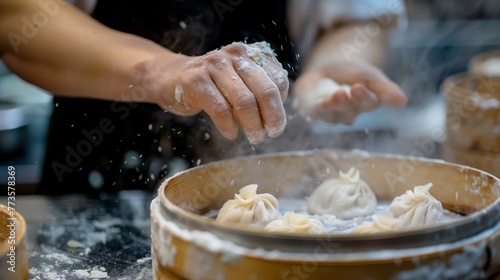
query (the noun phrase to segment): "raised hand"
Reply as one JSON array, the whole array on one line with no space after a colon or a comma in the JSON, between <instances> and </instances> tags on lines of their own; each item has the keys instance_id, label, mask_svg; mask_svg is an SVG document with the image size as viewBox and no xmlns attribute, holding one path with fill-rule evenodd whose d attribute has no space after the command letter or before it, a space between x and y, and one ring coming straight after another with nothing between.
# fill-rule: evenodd
<instances>
[{"instance_id":1,"label":"raised hand","mask_svg":"<svg viewBox=\"0 0 500 280\"><path fill-rule=\"evenodd\" d=\"M293 87L293 92L296 99L295 103L300 112L306 116L315 119L333 123L339 123L352 124L357 116L362 113L371 111L382 105L393 107L401 107L406 105L407 99L402 90L381 71L372 65L362 61L337 61L319 69L309 71L300 76ZM315 91L314 89L318 82L325 78L330 78L340 84L346 84L350 86L350 93L342 88L332 91L329 95L315 96Z\"/></svg>"},{"instance_id":2,"label":"raised hand","mask_svg":"<svg viewBox=\"0 0 500 280\"><path fill-rule=\"evenodd\" d=\"M289 85L287 74L275 57L273 52L266 43L245 44L241 43L234 43L218 50L212 51L204 55L195 57L180 56L176 59L163 63L160 56L149 62L149 68L153 69L158 80L159 89L158 104L166 110L179 115L193 115L203 110L210 116L222 134L229 139L236 139L239 123L250 142L254 144L262 142L265 138L266 134L271 137L279 136L285 129L286 119L283 104L287 94Z\"/></svg>"}]
</instances>

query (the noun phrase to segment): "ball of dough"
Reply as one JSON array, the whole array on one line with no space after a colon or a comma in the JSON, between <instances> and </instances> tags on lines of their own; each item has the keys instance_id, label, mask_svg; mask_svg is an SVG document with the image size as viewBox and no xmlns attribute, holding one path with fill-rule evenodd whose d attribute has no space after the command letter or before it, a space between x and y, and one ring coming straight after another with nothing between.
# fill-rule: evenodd
<instances>
[{"instance_id":1,"label":"ball of dough","mask_svg":"<svg viewBox=\"0 0 500 280\"><path fill-rule=\"evenodd\" d=\"M315 189L308 201L308 212L316 214L332 214L339 218L346 219L372 214L377 206L377 200L375 195L367 183L360 179L359 170L353 167L346 173L339 171L339 178L327 180Z\"/></svg>"},{"instance_id":2,"label":"ball of dough","mask_svg":"<svg viewBox=\"0 0 500 280\"><path fill-rule=\"evenodd\" d=\"M345 90L348 96L350 95L350 86L345 84L339 84L334 80L330 78L323 78L318 81L315 86L313 93L316 98L321 99L334 95L337 90L341 89Z\"/></svg>"},{"instance_id":3,"label":"ball of dough","mask_svg":"<svg viewBox=\"0 0 500 280\"><path fill-rule=\"evenodd\" d=\"M279 205L278 200L270 193L257 194L258 184L250 184L240 189L239 194L235 194L234 199L229 200L223 205L218 214L216 220L217 222L262 227L266 226L271 221L280 218Z\"/></svg>"},{"instance_id":4,"label":"ball of dough","mask_svg":"<svg viewBox=\"0 0 500 280\"><path fill-rule=\"evenodd\" d=\"M318 104L320 102L326 98L333 96L340 89L344 89L348 97L352 94L350 93L351 89L349 85L343 84L339 84L334 80L330 78L324 78L317 81L312 90L309 94L308 98L302 101L303 104L299 106L297 98L295 99L294 104L295 109L301 107L302 113L309 112L315 108Z\"/></svg>"},{"instance_id":5,"label":"ball of dough","mask_svg":"<svg viewBox=\"0 0 500 280\"><path fill-rule=\"evenodd\" d=\"M388 208L389 211L393 213L394 217L400 219L400 228L411 228L428 225L435 224L443 220L444 216L444 211L441 202L432 196L429 191L433 183L429 183L421 186L415 186L413 191L409 190L404 194L397 197L392 201Z\"/></svg>"},{"instance_id":6,"label":"ball of dough","mask_svg":"<svg viewBox=\"0 0 500 280\"><path fill-rule=\"evenodd\" d=\"M313 218L309 218L307 215L297 214L293 212L285 212L283 219L271 221L265 228L266 231L275 232L297 233L308 234L321 234L326 233L323 223L319 220Z\"/></svg>"}]
</instances>

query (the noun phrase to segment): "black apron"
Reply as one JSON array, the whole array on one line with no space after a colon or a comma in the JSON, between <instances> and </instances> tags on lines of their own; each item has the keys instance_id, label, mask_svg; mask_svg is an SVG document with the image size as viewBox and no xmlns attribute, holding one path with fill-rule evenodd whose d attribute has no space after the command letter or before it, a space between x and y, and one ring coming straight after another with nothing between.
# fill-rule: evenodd
<instances>
[{"instance_id":1,"label":"black apron","mask_svg":"<svg viewBox=\"0 0 500 280\"><path fill-rule=\"evenodd\" d=\"M235 155L234 151L228 155L229 146L236 144L222 138L211 121L204 113L191 117L181 117L163 112L157 105L113 102L89 99L55 97L47 140L47 146L40 188L41 193L47 194L84 193L93 194L104 193L114 193L122 189L154 189L168 172ZM144 0L140 1L100 0L92 14L95 19L114 29L147 38L173 51L189 55L199 55L237 41L255 42L266 41L271 44L284 68L288 70L290 78L294 79L299 71L293 44L287 34L285 21L286 1L252 0ZM238 155L251 153L252 149L237 150ZM240 135L240 141L247 141Z\"/></svg>"}]
</instances>

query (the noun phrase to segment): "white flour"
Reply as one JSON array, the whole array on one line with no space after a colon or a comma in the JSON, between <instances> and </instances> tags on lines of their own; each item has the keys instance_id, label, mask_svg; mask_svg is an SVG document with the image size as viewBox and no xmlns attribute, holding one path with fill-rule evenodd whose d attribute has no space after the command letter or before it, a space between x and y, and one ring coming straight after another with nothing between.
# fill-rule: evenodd
<instances>
[{"instance_id":1,"label":"white flour","mask_svg":"<svg viewBox=\"0 0 500 280\"><path fill-rule=\"evenodd\" d=\"M484 61L480 66L480 70L484 73L488 75L495 76L500 76L500 58L496 57L494 57Z\"/></svg>"},{"instance_id":2,"label":"white flour","mask_svg":"<svg viewBox=\"0 0 500 280\"><path fill-rule=\"evenodd\" d=\"M80 262L80 260L73 258L65 254L61 253L52 253L50 254L40 255L40 257L55 261L56 264L72 264Z\"/></svg>"},{"instance_id":3,"label":"white flour","mask_svg":"<svg viewBox=\"0 0 500 280\"><path fill-rule=\"evenodd\" d=\"M175 86L174 95L175 99L179 104L184 105L183 98L183 93L182 86L178 85Z\"/></svg>"},{"instance_id":4,"label":"white flour","mask_svg":"<svg viewBox=\"0 0 500 280\"><path fill-rule=\"evenodd\" d=\"M49 265L41 271L41 269L31 268L30 267L29 272L35 279L46 280L59 280L74 279L75 277L79 279L105 279L109 278L106 270L102 267L97 267L82 269L64 270L58 273L52 271L55 269L53 265Z\"/></svg>"},{"instance_id":5,"label":"white flour","mask_svg":"<svg viewBox=\"0 0 500 280\"><path fill-rule=\"evenodd\" d=\"M493 109L500 108L500 102L498 99L494 98L492 98L484 99L475 94L473 95L471 95L472 103L481 109L485 110L489 109Z\"/></svg>"},{"instance_id":6,"label":"white flour","mask_svg":"<svg viewBox=\"0 0 500 280\"><path fill-rule=\"evenodd\" d=\"M71 275L73 275L80 279L104 279L109 278L107 273L104 268L100 267L95 267L91 269L77 269L72 272Z\"/></svg>"}]
</instances>

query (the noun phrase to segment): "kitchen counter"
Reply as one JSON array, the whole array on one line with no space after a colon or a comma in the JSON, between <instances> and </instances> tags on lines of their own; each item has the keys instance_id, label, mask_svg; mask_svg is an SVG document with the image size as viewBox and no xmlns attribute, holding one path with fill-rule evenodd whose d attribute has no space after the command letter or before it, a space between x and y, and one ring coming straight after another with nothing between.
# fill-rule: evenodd
<instances>
[{"instance_id":1,"label":"kitchen counter","mask_svg":"<svg viewBox=\"0 0 500 280\"><path fill-rule=\"evenodd\" d=\"M119 195L97 198L90 198L83 195L72 195L57 197L48 197L35 195L21 196L16 196L16 210L25 217L27 225L27 243L29 254L30 279L48 279L52 280L79 279L152 279L150 247L150 228L149 205L154 196L151 192L135 191L122 191ZM5 204L7 197L2 197L1 203Z\"/></svg>"}]
</instances>

